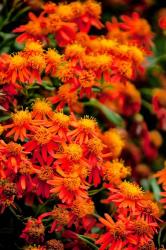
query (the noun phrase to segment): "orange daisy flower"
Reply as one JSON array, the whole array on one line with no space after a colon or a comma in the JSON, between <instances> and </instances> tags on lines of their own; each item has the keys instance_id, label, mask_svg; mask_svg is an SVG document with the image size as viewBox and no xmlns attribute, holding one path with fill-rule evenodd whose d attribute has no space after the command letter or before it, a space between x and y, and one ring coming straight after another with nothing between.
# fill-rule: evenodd
<instances>
[{"instance_id":1,"label":"orange daisy flower","mask_svg":"<svg viewBox=\"0 0 166 250\"><path fill-rule=\"evenodd\" d=\"M32 107L32 113L31 111L32 117L33 118L37 120L46 120L51 118L53 114L52 107L51 109L51 104L47 101L43 99L44 100L41 100L37 98L34 103Z\"/></svg>"},{"instance_id":2,"label":"orange daisy flower","mask_svg":"<svg viewBox=\"0 0 166 250\"><path fill-rule=\"evenodd\" d=\"M86 115L84 119L83 117L80 121L73 122L75 121L71 122L71 125L76 128L72 131L68 133L68 136L73 140L75 140L75 142L80 144L87 143L89 139L97 137L97 124L96 120L87 116Z\"/></svg>"},{"instance_id":3,"label":"orange daisy flower","mask_svg":"<svg viewBox=\"0 0 166 250\"><path fill-rule=\"evenodd\" d=\"M106 250L109 246L109 250L119 250L123 249L127 246L128 240L127 242L127 238L130 232L129 231L127 228L127 226L128 220L122 219L124 220L119 220L116 222L114 222L112 218L107 214L105 214L105 219L101 217L99 219L100 222L107 227L108 231L101 236L100 237L96 242L96 244L100 244L102 246L98 249L101 250Z\"/></svg>"},{"instance_id":4,"label":"orange daisy flower","mask_svg":"<svg viewBox=\"0 0 166 250\"><path fill-rule=\"evenodd\" d=\"M15 112L17 113L12 114L12 120L13 120L12 124L6 125L4 127L5 130L11 129L10 130L6 135L6 137L14 136L14 141L17 141L19 138L22 142L23 141L27 138L27 131L32 129L32 120L31 113L27 110L22 110L20 111Z\"/></svg>"},{"instance_id":5,"label":"orange daisy flower","mask_svg":"<svg viewBox=\"0 0 166 250\"><path fill-rule=\"evenodd\" d=\"M60 231L65 227L63 226L68 226L70 224L72 217L71 213L66 209L66 206L62 205L57 205L59 206L55 206L52 211L41 214L38 218L38 220L39 222L46 217L52 217L54 221L53 222L51 226L50 233L54 232L55 231L59 232Z\"/></svg>"},{"instance_id":6,"label":"orange daisy flower","mask_svg":"<svg viewBox=\"0 0 166 250\"><path fill-rule=\"evenodd\" d=\"M62 142L61 145L61 151L59 152L57 151L55 155L54 153L54 158L58 159L57 160L55 163L55 166L60 165L62 169L66 171L70 171L73 167L73 166L82 165L82 167L89 168L89 165L83 153L83 151L82 147L78 144L74 143L66 144Z\"/></svg>"},{"instance_id":7,"label":"orange daisy flower","mask_svg":"<svg viewBox=\"0 0 166 250\"><path fill-rule=\"evenodd\" d=\"M62 55L58 54L58 52L56 50L52 49L48 49L48 51L47 51L45 56L46 62L46 66L45 70L46 74L51 74L53 76L55 75L57 68L60 64L62 61Z\"/></svg>"},{"instance_id":8,"label":"orange daisy flower","mask_svg":"<svg viewBox=\"0 0 166 250\"><path fill-rule=\"evenodd\" d=\"M46 182L54 187L51 189L51 193L56 194L58 194L59 198L61 199L63 203L71 204L76 198L80 197L86 199L88 198L88 195L87 190L89 187L88 183L80 178L78 172L71 172L66 174L60 167L57 167L56 170L57 174L52 180L48 180L48 182Z\"/></svg>"},{"instance_id":9,"label":"orange daisy flower","mask_svg":"<svg viewBox=\"0 0 166 250\"><path fill-rule=\"evenodd\" d=\"M26 154L28 154L22 150L25 149L19 144L12 142L12 141L7 144L3 141L1 139L0 144L0 154L1 164L3 163L6 169L7 167L8 169L8 171L17 173L20 166L23 162L27 162L29 160L26 158Z\"/></svg>"},{"instance_id":10,"label":"orange daisy flower","mask_svg":"<svg viewBox=\"0 0 166 250\"><path fill-rule=\"evenodd\" d=\"M64 107L67 104L70 109L73 110L76 105L77 107L78 103L78 96L76 91L72 91L71 88L71 84L64 84L60 86L58 91L55 96L51 97L48 98L49 101L54 104L58 104L56 108L57 111L61 111Z\"/></svg>"},{"instance_id":11,"label":"orange daisy flower","mask_svg":"<svg viewBox=\"0 0 166 250\"><path fill-rule=\"evenodd\" d=\"M19 26L19 27L13 30L13 32L19 33L23 33L22 34L18 36L16 40L20 43L21 43L28 40L46 40L45 35L48 34L47 27L46 29L47 20L42 14L38 17L36 17L31 11L29 14L29 18L30 20L27 24Z\"/></svg>"},{"instance_id":12,"label":"orange daisy flower","mask_svg":"<svg viewBox=\"0 0 166 250\"><path fill-rule=\"evenodd\" d=\"M67 133L69 128L70 120L71 119L70 116L66 115L61 112L56 112L55 114L54 112L51 118L51 127L52 125L55 130L55 134L56 132L59 137L64 139L67 140Z\"/></svg>"},{"instance_id":13,"label":"orange daisy flower","mask_svg":"<svg viewBox=\"0 0 166 250\"><path fill-rule=\"evenodd\" d=\"M137 185L136 184L125 181L119 185L117 189L111 187L111 185L106 185L106 186L110 191L111 192L109 197L105 200L104 199L104 203L113 202L115 203L119 210L121 210L127 213L127 211L131 211L133 212L141 207L141 201L143 198L144 193L143 192L141 188Z\"/></svg>"},{"instance_id":14,"label":"orange daisy flower","mask_svg":"<svg viewBox=\"0 0 166 250\"><path fill-rule=\"evenodd\" d=\"M29 82L29 79L31 74L28 68L28 64L26 58L25 58L23 53L21 52L11 56L9 56L7 61L8 63L8 68L7 72L8 78L11 82L11 83L15 84L17 81L21 83Z\"/></svg>"},{"instance_id":15,"label":"orange daisy flower","mask_svg":"<svg viewBox=\"0 0 166 250\"><path fill-rule=\"evenodd\" d=\"M153 222L149 222L145 221L142 217L142 219L130 221L128 226L132 233L128 238L130 243L136 246L139 244L145 243L148 242L153 239L154 234L157 233L157 229L158 227L157 223Z\"/></svg>"},{"instance_id":16,"label":"orange daisy flower","mask_svg":"<svg viewBox=\"0 0 166 250\"><path fill-rule=\"evenodd\" d=\"M55 153L56 149L57 151L59 147L60 138L54 134L55 131L53 127L49 127L42 125L43 126L35 127L34 128L31 135L30 136L30 140L26 143L24 145L26 151L29 152L33 152L33 160L37 160L42 164L47 163L48 157L51 156L53 157Z\"/></svg>"}]
</instances>

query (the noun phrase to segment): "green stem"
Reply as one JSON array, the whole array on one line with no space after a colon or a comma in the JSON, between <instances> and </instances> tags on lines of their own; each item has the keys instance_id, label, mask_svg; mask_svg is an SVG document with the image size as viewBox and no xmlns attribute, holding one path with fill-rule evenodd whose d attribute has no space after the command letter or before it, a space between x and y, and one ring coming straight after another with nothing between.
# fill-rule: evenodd
<instances>
[{"instance_id":1,"label":"green stem","mask_svg":"<svg viewBox=\"0 0 166 250\"><path fill-rule=\"evenodd\" d=\"M144 100L142 100L142 105L146 108L152 113L152 105L148 102Z\"/></svg>"},{"instance_id":2,"label":"green stem","mask_svg":"<svg viewBox=\"0 0 166 250\"><path fill-rule=\"evenodd\" d=\"M89 191L89 195L91 196L96 194L104 190L106 188L102 187L99 189Z\"/></svg>"},{"instance_id":3,"label":"green stem","mask_svg":"<svg viewBox=\"0 0 166 250\"><path fill-rule=\"evenodd\" d=\"M101 103L97 100L93 98L88 101L89 102L84 102L84 105L87 106L91 106L95 107L101 111L109 121L115 125L120 127L124 127L124 121L122 117L117 113L113 111L109 108L108 107Z\"/></svg>"},{"instance_id":4,"label":"green stem","mask_svg":"<svg viewBox=\"0 0 166 250\"><path fill-rule=\"evenodd\" d=\"M90 245L93 249L98 250L98 247L95 245L91 241L95 241L91 238L83 235L77 234L78 238L84 241L84 242L86 242L88 245ZM90 240L92 240L90 241Z\"/></svg>"}]
</instances>

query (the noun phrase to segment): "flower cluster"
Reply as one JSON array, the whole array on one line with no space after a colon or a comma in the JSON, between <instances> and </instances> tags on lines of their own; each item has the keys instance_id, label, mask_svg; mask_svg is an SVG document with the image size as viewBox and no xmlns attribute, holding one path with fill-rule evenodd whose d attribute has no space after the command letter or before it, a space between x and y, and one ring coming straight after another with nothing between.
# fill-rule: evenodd
<instances>
[{"instance_id":1,"label":"flower cluster","mask_svg":"<svg viewBox=\"0 0 166 250\"><path fill-rule=\"evenodd\" d=\"M119 20L115 17L103 24L101 4L91 0L80 2L75 0L70 3L39 2L37 14L29 13L29 21L14 29L13 33L19 33L16 40L21 49L13 54L7 53L0 54L0 110L6 114L0 121L0 214L10 210L17 214L19 205L23 207L23 214L17 217L25 223L20 236L24 250L60 250L67 249L80 250L84 249L115 250L156 250L155 236L159 231L162 224L163 207L159 202L160 183L163 188L161 203L166 203L166 170L162 169L154 175L157 157L160 161L160 148L164 143L161 130L166 130L166 106L164 85L150 88L144 86L149 74L147 68L153 66L152 40L154 35L148 22L135 12L130 15L120 15ZM152 114L157 121L155 125L148 123L148 117ZM161 29L165 29L164 18L159 18L159 25ZM155 178L159 178L158 185ZM156 71L156 77L160 72Z\"/></svg>"}]
</instances>

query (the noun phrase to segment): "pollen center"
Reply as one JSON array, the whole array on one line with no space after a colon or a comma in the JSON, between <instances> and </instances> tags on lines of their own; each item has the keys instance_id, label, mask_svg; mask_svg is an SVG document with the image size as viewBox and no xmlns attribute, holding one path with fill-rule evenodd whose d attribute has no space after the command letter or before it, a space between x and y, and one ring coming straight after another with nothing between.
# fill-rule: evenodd
<instances>
[{"instance_id":1,"label":"pollen center","mask_svg":"<svg viewBox=\"0 0 166 250\"><path fill-rule=\"evenodd\" d=\"M119 186L122 193L131 199L133 199L140 198L143 194L143 192L140 187L135 184L128 182L124 182L119 185L121 186Z\"/></svg>"},{"instance_id":2,"label":"pollen center","mask_svg":"<svg viewBox=\"0 0 166 250\"><path fill-rule=\"evenodd\" d=\"M77 160L76 161L80 159L82 156L82 148L77 144L71 144L66 147L64 149L65 154L69 157L69 159L73 160Z\"/></svg>"},{"instance_id":3,"label":"pollen center","mask_svg":"<svg viewBox=\"0 0 166 250\"><path fill-rule=\"evenodd\" d=\"M23 124L30 123L31 121L31 115L28 111L24 110L26 111L19 111L16 113L12 115L13 120L15 125L20 126L25 125Z\"/></svg>"},{"instance_id":4,"label":"pollen center","mask_svg":"<svg viewBox=\"0 0 166 250\"><path fill-rule=\"evenodd\" d=\"M79 189L81 183L81 179L77 176L75 177L68 177L64 178L64 186L66 186L69 190L73 191Z\"/></svg>"},{"instance_id":5,"label":"pollen center","mask_svg":"<svg viewBox=\"0 0 166 250\"><path fill-rule=\"evenodd\" d=\"M40 126L42 127L38 128L34 136L34 139L40 144L47 144L52 138L53 137L52 134L49 130L50 129Z\"/></svg>"}]
</instances>

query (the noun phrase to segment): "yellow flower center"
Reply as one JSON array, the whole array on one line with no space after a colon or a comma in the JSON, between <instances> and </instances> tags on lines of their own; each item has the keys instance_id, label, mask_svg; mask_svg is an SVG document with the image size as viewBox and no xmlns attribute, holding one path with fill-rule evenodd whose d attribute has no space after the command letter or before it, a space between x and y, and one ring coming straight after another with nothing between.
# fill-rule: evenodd
<instances>
[{"instance_id":1,"label":"yellow flower center","mask_svg":"<svg viewBox=\"0 0 166 250\"><path fill-rule=\"evenodd\" d=\"M79 199L77 199L73 202L72 209L76 215L80 218L81 218L89 214L93 214L94 212L94 205L93 201L89 200Z\"/></svg>"},{"instance_id":2,"label":"yellow flower center","mask_svg":"<svg viewBox=\"0 0 166 250\"><path fill-rule=\"evenodd\" d=\"M70 117L66 115L61 112L56 112L58 113L54 113L53 117L53 121L55 121L59 126L63 127L67 127L69 125Z\"/></svg>"},{"instance_id":3,"label":"yellow flower center","mask_svg":"<svg viewBox=\"0 0 166 250\"><path fill-rule=\"evenodd\" d=\"M8 146L8 148L9 152L13 154L13 155L17 155L21 153L23 149L23 147L19 144L13 142L9 142L7 146Z\"/></svg>"},{"instance_id":4,"label":"yellow flower center","mask_svg":"<svg viewBox=\"0 0 166 250\"><path fill-rule=\"evenodd\" d=\"M29 62L32 68L40 71L40 72L45 69L46 63L44 57L42 55L38 54L39 55L33 55L29 57Z\"/></svg>"},{"instance_id":5,"label":"yellow flower center","mask_svg":"<svg viewBox=\"0 0 166 250\"><path fill-rule=\"evenodd\" d=\"M138 48L135 46L130 46L129 49L129 53L134 61L138 63L139 64L141 64L144 60L144 56L143 51L142 51Z\"/></svg>"},{"instance_id":6,"label":"yellow flower center","mask_svg":"<svg viewBox=\"0 0 166 250\"><path fill-rule=\"evenodd\" d=\"M124 182L120 184L119 187L121 192L130 199L134 199L132 200L140 198L143 196L143 192L140 187L135 184L128 182Z\"/></svg>"},{"instance_id":7,"label":"yellow flower center","mask_svg":"<svg viewBox=\"0 0 166 250\"><path fill-rule=\"evenodd\" d=\"M84 117L86 118L82 118L79 122L81 128L88 132L88 131L91 132L89 131L94 132L95 130L97 125L96 120L92 118L93 119L86 117L88 118Z\"/></svg>"},{"instance_id":8,"label":"yellow flower center","mask_svg":"<svg viewBox=\"0 0 166 250\"><path fill-rule=\"evenodd\" d=\"M34 138L39 144L43 145L41 144L46 144L51 141L51 140L53 137L53 136L50 130L48 129L50 128L46 128L42 126L40 127L36 130L35 136L34 134Z\"/></svg>"},{"instance_id":9,"label":"yellow flower center","mask_svg":"<svg viewBox=\"0 0 166 250\"><path fill-rule=\"evenodd\" d=\"M52 62L58 65L61 61L62 56L61 55L57 53L58 52L53 49L48 49L47 53L46 54L46 58Z\"/></svg>"},{"instance_id":10,"label":"yellow flower center","mask_svg":"<svg viewBox=\"0 0 166 250\"><path fill-rule=\"evenodd\" d=\"M50 177L53 172L52 168L48 166L44 166L46 167L41 167L40 169L40 173L38 174L39 178L43 181L47 181Z\"/></svg>"},{"instance_id":11,"label":"yellow flower center","mask_svg":"<svg viewBox=\"0 0 166 250\"><path fill-rule=\"evenodd\" d=\"M118 184L120 183L122 179L126 178L126 177L131 174L130 173L131 171L129 167L125 167L123 162L118 160L114 160L111 162L107 162L103 165L103 169L104 173L110 182L112 181L113 183Z\"/></svg>"},{"instance_id":12,"label":"yellow flower center","mask_svg":"<svg viewBox=\"0 0 166 250\"><path fill-rule=\"evenodd\" d=\"M57 77L61 79L61 80L65 82L69 79L73 77L74 73L75 74L71 64L69 62L65 62L61 64L60 64L57 69L56 74Z\"/></svg>"},{"instance_id":13,"label":"yellow flower center","mask_svg":"<svg viewBox=\"0 0 166 250\"><path fill-rule=\"evenodd\" d=\"M61 86L60 87L58 91L58 94L62 99L63 100L71 101L74 102L78 99L77 94L76 92L72 91L71 90L71 85L69 84L65 84Z\"/></svg>"},{"instance_id":14,"label":"yellow flower center","mask_svg":"<svg viewBox=\"0 0 166 250\"><path fill-rule=\"evenodd\" d=\"M90 150L91 151L97 155L100 155L104 147L104 145L103 145L101 140L98 138L93 138L89 140L87 144Z\"/></svg>"},{"instance_id":15,"label":"yellow flower center","mask_svg":"<svg viewBox=\"0 0 166 250\"><path fill-rule=\"evenodd\" d=\"M83 56L85 52L85 48L84 48L79 44L75 43L75 44L68 45L65 50L65 55L68 57L79 57Z\"/></svg>"},{"instance_id":16,"label":"yellow flower center","mask_svg":"<svg viewBox=\"0 0 166 250\"><path fill-rule=\"evenodd\" d=\"M125 240L126 237L125 232L125 226L123 222L119 221L117 221L116 224L113 225L111 230L110 231L111 235L112 233L115 239L120 239Z\"/></svg>"},{"instance_id":17,"label":"yellow flower center","mask_svg":"<svg viewBox=\"0 0 166 250\"><path fill-rule=\"evenodd\" d=\"M50 105L47 101L43 99L44 100L37 99L33 105L33 111L37 112L38 113L45 114L49 114L52 110L51 106Z\"/></svg>"},{"instance_id":18,"label":"yellow flower center","mask_svg":"<svg viewBox=\"0 0 166 250\"><path fill-rule=\"evenodd\" d=\"M82 148L77 144L73 144L75 143L71 144L70 144L64 148L64 152L67 156L69 159L77 161L80 160L81 156L82 158Z\"/></svg>"},{"instance_id":19,"label":"yellow flower center","mask_svg":"<svg viewBox=\"0 0 166 250\"><path fill-rule=\"evenodd\" d=\"M55 219L56 220L57 220L59 224L63 225L67 225L70 219L70 215L69 211L66 210L66 209L58 207L54 207L53 212L52 210L52 215Z\"/></svg>"},{"instance_id":20,"label":"yellow flower center","mask_svg":"<svg viewBox=\"0 0 166 250\"><path fill-rule=\"evenodd\" d=\"M77 190L79 189L81 184L81 180L79 176L72 176L70 177L65 177L63 181L65 187L69 189L71 191Z\"/></svg>"},{"instance_id":21,"label":"yellow flower center","mask_svg":"<svg viewBox=\"0 0 166 250\"><path fill-rule=\"evenodd\" d=\"M104 133L103 140L104 143L108 146L112 153L114 157L115 158L119 156L124 146L124 140L123 142L121 135L114 129L112 129Z\"/></svg>"},{"instance_id":22,"label":"yellow flower center","mask_svg":"<svg viewBox=\"0 0 166 250\"><path fill-rule=\"evenodd\" d=\"M29 52L30 51L36 52L39 53L43 53L43 51L42 44L40 42L30 41L28 42L27 42L24 50Z\"/></svg>"},{"instance_id":23,"label":"yellow flower center","mask_svg":"<svg viewBox=\"0 0 166 250\"><path fill-rule=\"evenodd\" d=\"M19 167L19 173L24 174L22 175L27 174L33 174L34 172L33 168L32 167L32 163L28 161L26 162L25 160L23 163L22 161Z\"/></svg>"},{"instance_id":24,"label":"yellow flower center","mask_svg":"<svg viewBox=\"0 0 166 250\"><path fill-rule=\"evenodd\" d=\"M92 0L89 0L85 2L84 7L85 11L98 18L99 18L99 17L101 14L101 5L98 3Z\"/></svg>"},{"instance_id":25,"label":"yellow flower center","mask_svg":"<svg viewBox=\"0 0 166 250\"><path fill-rule=\"evenodd\" d=\"M24 67L26 63L26 59L22 56L19 54L17 54L11 57L11 64L15 67L13 68L19 69Z\"/></svg>"},{"instance_id":26,"label":"yellow flower center","mask_svg":"<svg viewBox=\"0 0 166 250\"><path fill-rule=\"evenodd\" d=\"M135 221L134 224L134 229L136 234L142 236L140 235L146 234L148 234L146 233L150 231L150 229L149 224L144 220L143 219L139 219L139 221Z\"/></svg>"},{"instance_id":27,"label":"yellow flower center","mask_svg":"<svg viewBox=\"0 0 166 250\"><path fill-rule=\"evenodd\" d=\"M45 249L49 249L52 250L50 249L55 250L64 250L64 246L62 242L58 240L54 239L50 240L49 239L46 243L46 247L48 247Z\"/></svg>"},{"instance_id":28,"label":"yellow flower center","mask_svg":"<svg viewBox=\"0 0 166 250\"><path fill-rule=\"evenodd\" d=\"M32 123L31 122L32 118L31 117L31 113L30 115L29 111L25 110L26 111L18 111L14 114L12 114L12 118L15 125L20 127L26 124Z\"/></svg>"},{"instance_id":29,"label":"yellow flower center","mask_svg":"<svg viewBox=\"0 0 166 250\"><path fill-rule=\"evenodd\" d=\"M71 9L70 5L64 4L60 4L57 9L57 12L56 13L62 20L67 21L71 20L74 16L73 15L72 9Z\"/></svg>"},{"instance_id":30,"label":"yellow flower center","mask_svg":"<svg viewBox=\"0 0 166 250\"><path fill-rule=\"evenodd\" d=\"M92 87L94 85L95 81L95 76L93 72L94 71L89 70L91 71L85 71L85 70L79 73L79 81L81 85L81 86L86 88L87 87Z\"/></svg>"}]
</instances>

